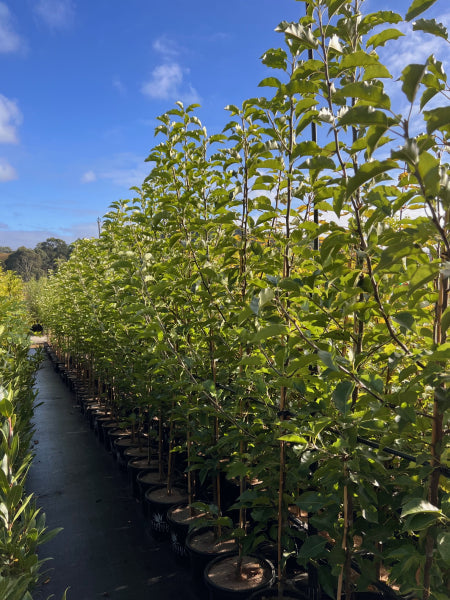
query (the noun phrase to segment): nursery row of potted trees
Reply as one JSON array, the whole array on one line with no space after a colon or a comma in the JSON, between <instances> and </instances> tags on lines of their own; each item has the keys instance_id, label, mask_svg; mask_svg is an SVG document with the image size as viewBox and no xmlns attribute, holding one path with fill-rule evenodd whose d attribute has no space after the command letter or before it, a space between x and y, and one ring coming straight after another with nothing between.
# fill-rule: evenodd
<instances>
[{"instance_id":1,"label":"nursery row of potted trees","mask_svg":"<svg viewBox=\"0 0 450 600\"><path fill-rule=\"evenodd\" d=\"M448 458L449 284L450 269L448 136L450 127L449 88L442 63L431 55L423 65L405 65L399 83L407 111L398 115L383 82L392 76L377 54L378 47L395 43L402 34L398 25L422 15L431 2L415 0L404 19L394 12L363 13L360 0L311 0L299 22L279 24L285 47L268 50L261 60L274 74L260 83L274 92L228 108L231 120L220 135L209 136L191 107L180 104L160 117L156 133L161 138L148 157L150 173L132 200L112 203L99 239L79 240L70 259L47 283L38 300L40 316L51 334L51 342L109 390L109 402L132 413L150 415L173 428L172 453L183 452L190 458L186 470L211 483L209 501L221 527L223 477L239 492L232 508L232 533L244 556L265 544L272 547L279 581L283 582L289 558L305 568L327 596L350 598L355 591L389 584L418 598L447 599L450 561ZM448 39L444 26L421 17L413 27L440 39Z\"/></svg>"},{"instance_id":2,"label":"nursery row of potted trees","mask_svg":"<svg viewBox=\"0 0 450 600\"><path fill-rule=\"evenodd\" d=\"M0 270L0 597L5 600L31 600L31 593L39 581L42 562L38 560L37 548L57 532L47 532L45 525L45 515L36 508L32 494L27 494L25 488L26 477L32 458L30 447L33 432L31 420L34 408L35 394L33 389L34 375L39 363L39 357L29 355L29 318L23 298L23 286L21 280L10 272L4 272Z\"/></svg>"}]
</instances>

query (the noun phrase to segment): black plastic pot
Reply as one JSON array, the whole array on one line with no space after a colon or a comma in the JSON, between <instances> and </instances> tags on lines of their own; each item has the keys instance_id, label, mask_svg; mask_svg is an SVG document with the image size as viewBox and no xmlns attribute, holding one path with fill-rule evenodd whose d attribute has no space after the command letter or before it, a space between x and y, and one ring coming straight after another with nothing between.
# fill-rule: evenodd
<instances>
[{"instance_id":1,"label":"black plastic pot","mask_svg":"<svg viewBox=\"0 0 450 600\"><path fill-rule=\"evenodd\" d=\"M137 477L142 473L154 472L158 470L157 461L152 461L149 463L146 458L142 459L132 459L127 462L127 468L128 480L131 491L133 496L137 499L141 499L141 496Z\"/></svg>"},{"instance_id":2,"label":"black plastic pot","mask_svg":"<svg viewBox=\"0 0 450 600\"><path fill-rule=\"evenodd\" d=\"M354 591L351 596L352 600L401 600L403 597L396 595L394 591L386 589L386 592L380 591ZM334 600L327 595L323 594L319 600ZM342 600L346 600L346 596L344 593L340 596Z\"/></svg>"},{"instance_id":3,"label":"black plastic pot","mask_svg":"<svg viewBox=\"0 0 450 600\"><path fill-rule=\"evenodd\" d=\"M147 490L145 496L145 500L147 507L147 516L152 536L158 540L167 539L169 536L169 524L167 520L167 511L174 505L187 500L187 495L183 489L173 488L171 496L166 494L166 486Z\"/></svg>"},{"instance_id":4,"label":"black plastic pot","mask_svg":"<svg viewBox=\"0 0 450 600\"><path fill-rule=\"evenodd\" d=\"M191 515L188 503L181 503L173 506L167 511L167 515L166 517L169 524L169 529L171 549L176 557L182 559L188 559L189 553L186 547L186 539L190 529L201 516L199 515Z\"/></svg>"},{"instance_id":5,"label":"black plastic pot","mask_svg":"<svg viewBox=\"0 0 450 600\"><path fill-rule=\"evenodd\" d=\"M115 457L120 467L126 469L126 463L123 458L125 450L131 448L137 448L137 443L129 436L121 436L114 440L114 447Z\"/></svg>"},{"instance_id":6,"label":"black plastic pot","mask_svg":"<svg viewBox=\"0 0 450 600\"><path fill-rule=\"evenodd\" d=\"M209 592L209 600L247 600L249 596L260 590L271 586L275 580L275 569L272 563L268 560L262 557L250 555L243 557L243 568L245 569L247 565L257 562L264 571L264 580L253 587L242 583L237 583L237 579L233 577L233 570L238 559L238 553L230 552L232 553L226 553L212 560L206 567L204 573L204 578L205 584ZM230 569L229 573L217 580L217 572L225 567Z\"/></svg>"},{"instance_id":7,"label":"black plastic pot","mask_svg":"<svg viewBox=\"0 0 450 600\"><path fill-rule=\"evenodd\" d=\"M110 422L101 422L102 435L98 437L102 440L105 447L107 451L111 451L111 447L110 442L109 433L114 430L120 430L120 422L114 419Z\"/></svg>"},{"instance_id":8,"label":"black plastic pot","mask_svg":"<svg viewBox=\"0 0 450 600\"><path fill-rule=\"evenodd\" d=\"M115 422L112 416L107 414L105 415L101 415L97 414L94 421L94 432L103 444L103 425L106 424Z\"/></svg>"},{"instance_id":9,"label":"black plastic pot","mask_svg":"<svg viewBox=\"0 0 450 600\"><path fill-rule=\"evenodd\" d=\"M156 487L160 487L165 485L164 480L161 480L159 475L158 468L154 470L150 470L144 471L138 474L136 481L139 489L139 495L138 499L142 501L144 512L146 514L147 510L145 499L145 495L148 490Z\"/></svg>"},{"instance_id":10,"label":"black plastic pot","mask_svg":"<svg viewBox=\"0 0 450 600\"><path fill-rule=\"evenodd\" d=\"M235 551L237 545L232 541L224 542L222 550L217 546L211 545L209 549L204 548L202 544L201 548L195 543L197 538L204 536L208 536L213 538L214 530L212 527L202 527L191 531L187 534L185 545L189 554L191 573L193 579L198 583L204 584L203 577L204 571L207 565L214 559L230 550Z\"/></svg>"},{"instance_id":11,"label":"black plastic pot","mask_svg":"<svg viewBox=\"0 0 450 600\"><path fill-rule=\"evenodd\" d=\"M285 589L280 593L275 582L274 587L269 588L265 588L253 593L248 600L270 600L274 599L291 600L310 600L310 596L309 596L307 591L303 592L294 589L288 588Z\"/></svg>"},{"instance_id":12,"label":"black plastic pot","mask_svg":"<svg viewBox=\"0 0 450 600\"><path fill-rule=\"evenodd\" d=\"M105 445L112 454L113 458L116 459L116 450L114 444L115 440L120 438L129 436L130 432L126 430L122 429L113 429L108 431L108 442L105 441Z\"/></svg>"},{"instance_id":13,"label":"black plastic pot","mask_svg":"<svg viewBox=\"0 0 450 600\"><path fill-rule=\"evenodd\" d=\"M125 464L129 464L127 463L134 460L144 459L148 456L148 452L146 448L140 447L136 443L136 445L125 449L122 457Z\"/></svg>"}]
</instances>

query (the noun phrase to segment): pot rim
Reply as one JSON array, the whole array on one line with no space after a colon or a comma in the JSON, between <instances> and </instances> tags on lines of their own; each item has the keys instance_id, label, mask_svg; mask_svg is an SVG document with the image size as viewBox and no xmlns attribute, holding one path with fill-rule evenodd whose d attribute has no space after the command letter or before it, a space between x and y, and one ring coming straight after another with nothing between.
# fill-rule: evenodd
<instances>
[{"instance_id":1,"label":"pot rim","mask_svg":"<svg viewBox=\"0 0 450 600\"><path fill-rule=\"evenodd\" d=\"M275 568L272 562L264 557L256 554L252 554L244 555L244 557L249 557L257 559L262 566L266 567L270 571L270 575L268 579L252 588L247 589L235 589L224 587L215 583L209 579L209 573L214 566L222 561L232 557L237 557L238 553L234 551L225 552L214 558L208 563L204 570L204 580L207 586L208 586L214 590L221 591L232 594L234 593L238 596L253 594L254 593L272 585L276 577Z\"/></svg>"}]
</instances>

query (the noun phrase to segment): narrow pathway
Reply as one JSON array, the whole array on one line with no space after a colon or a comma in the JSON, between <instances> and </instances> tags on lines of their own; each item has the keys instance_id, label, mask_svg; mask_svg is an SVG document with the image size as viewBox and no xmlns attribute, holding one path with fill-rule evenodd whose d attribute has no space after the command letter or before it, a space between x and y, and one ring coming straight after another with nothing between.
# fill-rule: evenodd
<instances>
[{"instance_id":1,"label":"narrow pathway","mask_svg":"<svg viewBox=\"0 0 450 600\"><path fill-rule=\"evenodd\" d=\"M63 531L40 549L40 558L53 557L44 566L48 580L34 596L36 600L45 600L54 593L53 600L60 600L65 589L69 588L67 600L93 600L104 598L127 600L173 600L179 598L186 600L196 600L187 567L179 564L170 552L168 542L155 542L147 532L139 504L131 495L126 477L97 439L75 403L74 397L55 372L50 361L46 358L37 376L38 402L42 403L35 411L35 457L27 481L28 492L35 492L38 506L45 512L48 529L63 527Z\"/></svg>"}]
</instances>

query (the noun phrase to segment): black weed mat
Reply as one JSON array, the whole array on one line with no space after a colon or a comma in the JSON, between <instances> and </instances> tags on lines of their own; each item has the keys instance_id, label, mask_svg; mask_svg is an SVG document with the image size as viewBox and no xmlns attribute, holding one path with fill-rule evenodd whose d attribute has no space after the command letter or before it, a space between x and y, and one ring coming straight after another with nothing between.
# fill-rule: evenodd
<instances>
[{"instance_id":1,"label":"black weed mat","mask_svg":"<svg viewBox=\"0 0 450 600\"><path fill-rule=\"evenodd\" d=\"M199 593L192 581L188 565L180 562L171 552L168 541L157 542L151 537L139 503L132 497L126 476L98 440L77 406L73 395L55 372L51 363L46 358L37 376L38 406L35 413L34 459L27 481L27 491L35 494L37 504L45 514L48 529L63 527L62 531L40 549L39 559L52 558L42 566L44 583L33 594L34 600L60 600L67 587L67 600L95 600L105 598L128 600L173 600L179 598L186 600L197 600Z\"/></svg>"}]
</instances>

